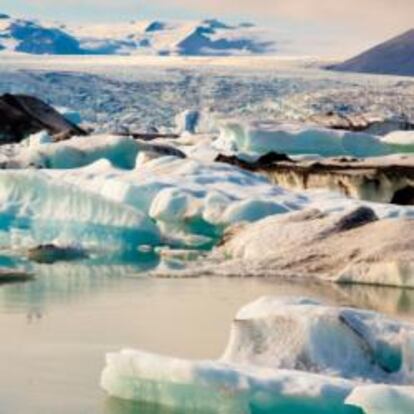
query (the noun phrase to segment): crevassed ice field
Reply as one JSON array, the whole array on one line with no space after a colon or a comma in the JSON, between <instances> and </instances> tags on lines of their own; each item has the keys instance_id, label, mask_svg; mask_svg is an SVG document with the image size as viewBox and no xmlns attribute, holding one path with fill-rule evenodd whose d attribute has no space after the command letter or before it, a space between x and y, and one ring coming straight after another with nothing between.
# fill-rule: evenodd
<instances>
[{"instance_id":1,"label":"crevassed ice field","mask_svg":"<svg viewBox=\"0 0 414 414\"><path fill-rule=\"evenodd\" d=\"M26 143L1 147L1 162L14 159L19 168L4 170L0 176L0 233L2 266L28 270L36 276L34 282L0 286L0 367L0 413L78 414L189 413L374 414L409 413L413 403L414 353L414 292L410 275L400 287L330 283L325 281L272 277L249 263L272 247L271 242L260 245L260 234L229 248L243 259L224 266L208 256L229 226L316 207L329 217L368 204L380 219L414 217L414 207L359 202L328 191L292 191L271 184L266 178L231 166L212 162L219 152L232 151L247 157L250 143L232 135L238 128L220 132L213 122L230 121L243 131L244 122L304 122L313 114L338 110L399 116L402 112L414 120L414 81L408 78L333 73L320 69L325 63L310 58L296 59L265 57L190 58L174 57L39 57L3 55L0 61L0 93L22 93L37 96L95 131L93 136L52 145L44 135L30 138ZM23 253L28 247L52 241L90 251L89 258L49 265L31 263ZM127 130L133 132L182 133L181 139L157 141L183 152L187 158L154 155L151 145L112 135ZM366 146L349 145L347 155L392 155L385 143L370 140ZM186 131L191 120L182 113L189 109L208 114L193 133Z\"/></svg>"}]
</instances>

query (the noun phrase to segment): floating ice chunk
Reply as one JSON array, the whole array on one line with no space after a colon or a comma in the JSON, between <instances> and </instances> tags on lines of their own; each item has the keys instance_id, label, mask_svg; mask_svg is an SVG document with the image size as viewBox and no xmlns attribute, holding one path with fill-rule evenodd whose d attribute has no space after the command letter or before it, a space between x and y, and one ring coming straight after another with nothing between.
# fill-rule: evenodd
<instances>
[{"instance_id":1,"label":"floating ice chunk","mask_svg":"<svg viewBox=\"0 0 414 414\"><path fill-rule=\"evenodd\" d=\"M322 128L297 125L266 123L245 124L241 123L228 123L221 128L220 136L214 144L225 151L236 152L249 152L263 154L273 151L294 155L303 154L316 154L322 156L336 156L347 155L360 157L388 155L392 152L388 145L375 136L367 134L332 130Z\"/></svg>"},{"instance_id":2,"label":"floating ice chunk","mask_svg":"<svg viewBox=\"0 0 414 414\"><path fill-rule=\"evenodd\" d=\"M414 363L413 356L409 351L410 345L410 335L414 334L414 326L402 324L375 313L353 309L324 306L308 299L279 300L272 297L265 297L246 306L239 311L232 326L230 342L221 360L242 365L249 364L280 369L292 369L309 372L322 373L347 378L386 381L394 375L399 375L402 381L407 379L407 367Z\"/></svg>"},{"instance_id":3,"label":"floating ice chunk","mask_svg":"<svg viewBox=\"0 0 414 414\"><path fill-rule=\"evenodd\" d=\"M352 388L351 382L305 373L299 374L293 371L279 371L255 367L240 367L220 362L206 361L195 362L160 356L133 350L124 350L117 354L107 354L106 365L101 378L101 387L111 395L119 398L159 404L194 413L209 412L224 414L237 414L288 412L299 412L303 414L330 414L334 412L345 414L357 414L359 410L342 405Z\"/></svg>"},{"instance_id":4,"label":"floating ice chunk","mask_svg":"<svg viewBox=\"0 0 414 414\"><path fill-rule=\"evenodd\" d=\"M179 150L174 148L160 145L154 145L142 142L128 137L108 135L94 135L89 137L77 137L64 141L40 147L37 146L22 150L21 154L14 159L10 163L12 167L24 168L29 166L33 166L38 168L57 169L72 169L87 166L97 161L104 159L110 161L114 167L124 169L132 169L136 166L137 156L141 151L173 156L184 156Z\"/></svg>"},{"instance_id":5,"label":"floating ice chunk","mask_svg":"<svg viewBox=\"0 0 414 414\"><path fill-rule=\"evenodd\" d=\"M133 350L125 350L107 355L105 368L101 377L101 385L110 395L125 399L151 403L172 407L188 412L247 413L299 413L304 414L361 413L360 409L345 403L346 398L365 381L374 382L404 383L407 379L403 367L413 355L402 352L407 332L414 332L414 326L402 324L375 313L346 308L329 307L309 299L284 299L268 297L259 300L241 309L233 322L230 340L224 356L218 361L191 361L166 357ZM399 400L402 407L412 407L411 388L395 388L403 393ZM390 349L399 354L401 363L397 366L385 351ZM351 397L347 402L358 406L358 399ZM367 414L383 414L382 411L367 411ZM407 414L412 411L400 411ZM386 398L387 403L393 400Z\"/></svg>"},{"instance_id":6,"label":"floating ice chunk","mask_svg":"<svg viewBox=\"0 0 414 414\"><path fill-rule=\"evenodd\" d=\"M412 414L414 411L414 387L399 387L383 385L371 385L365 386L357 387L346 400L347 404L361 408L364 414Z\"/></svg>"},{"instance_id":7,"label":"floating ice chunk","mask_svg":"<svg viewBox=\"0 0 414 414\"><path fill-rule=\"evenodd\" d=\"M103 136L83 137L76 137L66 141L52 144L39 148L30 148L27 150L23 150L22 154L15 160L17 164L23 167L30 166L34 166L42 168L63 169L68 169L77 168L91 164L96 161L102 159L106 159L116 166L120 168L130 169L134 168L137 156L140 149L140 144L131 138L101 135Z\"/></svg>"},{"instance_id":8,"label":"floating ice chunk","mask_svg":"<svg viewBox=\"0 0 414 414\"><path fill-rule=\"evenodd\" d=\"M130 207L113 202L97 195L47 176L41 172L29 171L0 171L0 238L6 245L17 244L31 247L35 244L43 244L54 243L62 245L76 245L80 243L85 246L97 246L109 250L135 248L139 245L157 245L161 242L158 229L148 217Z\"/></svg>"}]
</instances>

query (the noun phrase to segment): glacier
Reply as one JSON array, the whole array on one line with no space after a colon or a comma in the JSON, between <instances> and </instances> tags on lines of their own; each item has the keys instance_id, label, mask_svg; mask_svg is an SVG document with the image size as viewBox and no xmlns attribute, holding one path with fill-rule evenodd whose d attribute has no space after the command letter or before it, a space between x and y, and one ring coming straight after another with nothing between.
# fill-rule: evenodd
<instances>
[{"instance_id":1,"label":"glacier","mask_svg":"<svg viewBox=\"0 0 414 414\"><path fill-rule=\"evenodd\" d=\"M229 343L223 357L216 361L192 361L166 357L130 349L108 354L101 378L101 387L111 395L124 399L155 403L192 412L243 413L272 413L277 412L300 413L361 413L359 406L366 410L363 414L379 414L391 412L372 409L372 393L365 391L364 387L376 383L391 392L382 395L384 406L401 407L398 413L409 414L414 407L409 385L413 380L411 343L414 332L413 325L392 321L377 313L347 308L338 308L327 306L308 298L284 298L264 297L239 310L233 322Z\"/></svg>"},{"instance_id":2,"label":"glacier","mask_svg":"<svg viewBox=\"0 0 414 414\"><path fill-rule=\"evenodd\" d=\"M306 123L312 116L331 112L349 115L370 114L381 119L400 118L401 114L400 108L404 106L408 120L413 118L411 99L413 88L412 83L391 77L345 77L317 69L319 61L313 58L290 59L276 56L214 58L159 57L147 56L134 57L72 56L43 56L40 61L36 56L2 54L0 64L0 92L17 93L46 97L47 102L56 107L69 107L80 112L86 124L98 132L109 133L117 131L126 125L132 132L156 127L169 130L175 129L175 117L185 111L212 112L220 118L248 121L268 121L283 123Z\"/></svg>"}]
</instances>

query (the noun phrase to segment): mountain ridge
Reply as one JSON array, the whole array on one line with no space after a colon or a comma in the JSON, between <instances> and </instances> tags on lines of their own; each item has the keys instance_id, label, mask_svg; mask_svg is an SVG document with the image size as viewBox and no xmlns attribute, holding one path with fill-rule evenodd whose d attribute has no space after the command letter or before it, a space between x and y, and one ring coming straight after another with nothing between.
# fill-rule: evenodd
<instances>
[{"instance_id":1,"label":"mountain ridge","mask_svg":"<svg viewBox=\"0 0 414 414\"><path fill-rule=\"evenodd\" d=\"M63 55L79 55L83 54L100 55L172 55L197 56L270 54L276 50L276 43L266 35L266 31L259 28L252 24L229 25L216 19L209 19L200 21L180 22L158 20L148 21L131 21L126 23L104 24L70 24L48 23L32 20L11 17L4 13L0 13L0 52L38 54Z\"/></svg>"},{"instance_id":2,"label":"mountain ridge","mask_svg":"<svg viewBox=\"0 0 414 414\"><path fill-rule=\"evenodd\" d=\"M414 76L414 28L403 33L372 48L342 63L328 67L330 69L338 71L395 75L406 76Z\"/></svg>"}]
</instances>

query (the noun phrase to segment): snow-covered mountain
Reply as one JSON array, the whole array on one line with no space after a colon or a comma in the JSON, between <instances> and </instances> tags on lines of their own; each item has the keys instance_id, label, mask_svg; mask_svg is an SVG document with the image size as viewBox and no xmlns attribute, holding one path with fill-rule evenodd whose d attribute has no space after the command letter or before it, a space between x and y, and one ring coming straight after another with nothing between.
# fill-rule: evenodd
<instances>
[{"instance_id":1,"label":"snow-covered mountain","mask_svg":"<svg viewBox=\"0 0 414 414\"><path fill-rule=\"evenodd\" d=\"M114 54L129 55L138 54L161 55L185 55L190 56L217 55L267 54L275 51L275 45L268 32L248 23L232 26L214 19L210 20L182 22L160 21L132 21L127 23L107 24L62 24L12 18L5 14L0 14L0 49L4 52L16 52L34 54Z\"/></svg>"},{"instance_id":2,"label":"snow-covered mountain","mask_svg":"<svg viewBox=\"0 0 414 414\"><path fill-rule=\"evenodd\" d=\"M331 69L343 71L382 74L386 74L408 76L414 76L414 29L381 44L353 58L338 65L331 67Z\"/></svg>"}]
</instances>

